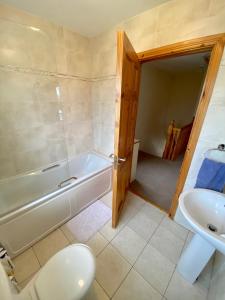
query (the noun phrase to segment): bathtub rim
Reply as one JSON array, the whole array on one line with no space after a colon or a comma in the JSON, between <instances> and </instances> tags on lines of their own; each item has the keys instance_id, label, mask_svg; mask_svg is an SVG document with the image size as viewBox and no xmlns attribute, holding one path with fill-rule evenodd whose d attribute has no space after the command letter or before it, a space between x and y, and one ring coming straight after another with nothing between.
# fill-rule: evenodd
<instances>
[{"instance_id":1,"label":"bathtub rim","mask_svg":"<svg viewBox=\"0 0 225 300\"><path fill-rule=\"evenodd\" d=\"M51 167L57 164L63 165L68 163L75 158L77 158L83 155L93 154L105 160L111 164L113 164L113 159L108 156L98 152L99 151L91 150L90 151L86 151L77 155L73 156L70 156L66 159L58 160L53 163L49 163L51 164L41 166L39 169L34 169L26 172L20 173L16 175L11 176L6 178L0 179L0 184L3 184L8 181L23 177L35 175L42 174L44 169ZM51 172L53 169L48 171L46 172Z\"/></svg>"},{"instance_id":2,"label":"bathtub rim","mask_svg":"<svg viewBox=\"0 0 225 300\"><path fill-rule=\"evenodd\" d=\"M97 171L92 172L84 176L70 184L66 186L61 188L42 196L41 197L30 202L22 206L3 215L0 215L0 225L6 223L16 217L17 217L23 213L28 211L32 208L34 208L55 197L71 189L80 184L84 183L84 181L88 180L97 175L113 167L113 163L112 160L105 156L96 152L92 151L88 151L88 152L82 154L94 154L101 157L109 162L109 165L104 167Z\"/></svg>"}]
</instances>

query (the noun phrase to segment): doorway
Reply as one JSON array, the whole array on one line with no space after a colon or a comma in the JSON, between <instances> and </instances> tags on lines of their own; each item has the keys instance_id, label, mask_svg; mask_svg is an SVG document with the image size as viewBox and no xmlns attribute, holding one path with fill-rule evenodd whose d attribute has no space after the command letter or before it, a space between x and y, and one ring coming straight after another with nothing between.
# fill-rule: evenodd
<instances>
[{"instance_id":1,"label":"doorway","mask_svg":"<svg viewBox=\"0 0 225 300\"><path fill-rule=\"evenodd\" d=\"M200 53L154 60L143 64L142 67L138 108L135 137L136 141L134 148L134 152L139 147L135 180L133 175L130 190L168 213L172 203L172 199L176 189L176 185L182 163L192 128L197 109L209 62L211 51L206 51Z\"/></svg>"},{"instance_id":2,"label":"doorway","mask_svg":"<svg viewBox=\"0 0 225 300\"><path fill-rule=\"evenodd\" d=\"M181 42L142 52L136 53L125 32L121 31L117 35L117 68L116 85L117 89L115 130L114 139L114 148L113 187L112 218L112 226L116 228L125 203L126 194L129 188L135 131L139 93L139 88L141 64L145 62L152 61L163 58L175 57L197 53L211 51L211 54L195 118L177 182L176 189L168 215L172 217L175 215L178 204L178 200L183 188L198 140L213 90L224 48L225 38L225 34L221 34L203 37Z\"/></svg>"}]
</instances>

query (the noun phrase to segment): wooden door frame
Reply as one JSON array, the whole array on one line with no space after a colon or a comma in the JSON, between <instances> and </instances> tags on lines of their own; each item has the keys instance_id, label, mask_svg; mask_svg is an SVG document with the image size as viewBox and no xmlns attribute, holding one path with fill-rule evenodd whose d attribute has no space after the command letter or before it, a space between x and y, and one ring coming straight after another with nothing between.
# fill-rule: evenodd
<instances>
[{"instance_id":1,"label":"wooden door frame","mask_svg":"<svg viewBox=\"0 0 225 300\"><path fill-rule=\"evenodd\" d=\"M169 211L169 216L174 217L178 204L179 195L180 195L183 189L191 163L198 140L208 107L212 94L221 60L225 42L225 34L217 34L176 43L137 53L140 63L148 62L153 60L172 57L204 52L211 49L211 54L208 67L197 110L193 126L182 164L180 171L179 177L177 181L176 190L172 200L172 204Z\"/></svg>"}]
</instances>

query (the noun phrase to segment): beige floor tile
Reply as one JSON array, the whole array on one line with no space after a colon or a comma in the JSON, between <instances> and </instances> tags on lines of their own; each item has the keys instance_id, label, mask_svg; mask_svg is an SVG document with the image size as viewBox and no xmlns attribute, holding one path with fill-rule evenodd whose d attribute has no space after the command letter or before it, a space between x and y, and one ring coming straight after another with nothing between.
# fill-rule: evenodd
<instances>
[{"instance_id":1,"label":"beige floor tile","mask_svg":"<svg viewBox=\"0 0 225 300\"><path fill-rule=\"evenodd\" d=\"M98 200L100 200L101 201L110 208L112 208L112 192L110 192L108 193Z\"/></svg>"},{"instance_id":2,"label":"beige floor tile","mask_svg":"<svg viewBox=\"0 0 225 300\"><path fill-rule=\"evenodd\" d=\"M87 295L82 299L85 300L109 300L109 298L105 292L102 288L98 283L96 280L95 280Z\"/></svg>"},{"instance_id":3,"label":"beige floor tile","mask_svg":"<svg viewBox=\"0 0 225 300\"><path fill-rule=\"evenodd\" d=\"M66 223L60 227L60 229L69 241L71 243L75 243L79 242L75 237L71 231L69 229L66 224L68 223Z\"/></svg>"},{"instance_id":4,"label":"beige floor tile","mask_svg":"<svg viewBox=\"0 0 225 300\"><path fill-rule=\"evenodd\" d=\"M129 204L127 201L124 205L121 215L119 220L120 220L121 223L126 224L127 224L129 220L135 216L138 212L138 208L137 210L134 206L129 205Z\"/></svg>"},{"instance_id":5,"label":"beige floor tile","mask_svg":"<svg viewBox=\"0 0 225 300\"><path fill-rule=\"evenodd\" d=\"M156 229L158 225L158 224L146 216L143 212L139 211L129 222L127 225L129 227L133 230L140 236L147 241L148 241Z\"/></svg>"},{"instance_id":6,"label":"beige floor tile","mask_svg":"<svg viewBox=\"0 0 225 300\"><path fill-rule=\"evenodd\" d=\"M146 282L136 271L132 269L112 299L115 300L161 300L162 296L155 290L151 287L151 285Z\"/></svg>"},{"instance_id":7,"label":"beige floor tile","mask_svg":"<svg viewBox=\"0 0 225 300\"><path fill-rule=\"evenodd\" d=\"M108 245L100 254L97 258L97 264L96 279L110 297L112 296L119 286L131 268L131 265L127 263L125 259L121 257L115 249L110 245Z\"/></svg>"},{"instance_id":8,"label":"beige floor tile","mask_svg":"<svg viewBox=\"0 0 225 300\"><path fill-rule=\"evenodd\" d=\"M28 284L37 273L35 273L33 274L25 280L20 283L19 284L19 288L22 289Z\"/></svg>"},{"instance_id":9,"label":"beige floor tile","mask_svg":"<svg viewBox=\"0 0 225 300\"><path fill-rule=\"evenodd\" d=\"M145 246L147 242L134 231L128 227L126 225L119 233L111 242L111 243L127 261L131 264L133 264Z\"/></svg>"},{"instance_id":10,"label":"beige floor tile","mask_svg":"<svg viewBox=\"0 0 225 300\"><path fill-rule=\"evenodd\" d=\"M36 256L32 249L33 248L30 248L24 252L13 259L13 261L15 265L15 276L18 282L19 283L20 283L27 279L33 274L37 272L40 268L40 266Z\"/></svg>"},{"instance_id":11,"label":"beige floor tile","mask_svg":"<svg viewBox=\"0 0 225 300\"><path fill-rule=\"evenodd\" d=\"M119 223L116 228L112 228L112 222L111 220L105 224L101 229L99 232L109 241L111 241L121 230L125 225L124 223L120 222Z\"/></svg>"},{"instance_id":12,"label":"beige floor tile","mask_svg":"<svg viewBox=\"0 0 225 300\"><path fill-rule=\"evenodd\" d=\"M176 236L168 230L161 226L159 226L156 231L153 235L150 241L150 245L157 249L161 254L169 259L175 264L177 263L180 257L184 244L184 240L181 239Z\"/></svg>"},{"instance_id":13,"label":"beige floor tile","mask_svg":"<svg viewBox=\"0 0 225 300\"><path fill-rule=\"evenodd\" d=\"M87 243L87 244L92 250L96 257L103 249L104 249L109 242L107 242L109 241L102 236L104 235L101 235L98 231Z\"/></svg>"},{"instance_id":14,"label":"beige floor tile","mask_svg":"<svg viewBox=\"0 0 225 300\"><path fill-rule=\"evenodd\" d=\"M170 282L166 292L165 295L166 299L171 300L199 300L206 300L207 298L207 292L201 289L195 284L192 285L182 278L182 277L176 270Z\"/></svg>"},{"instance_id":15,"label":"beige floor tile","mask_svg":"<svg viewBox=\"0 0 225 300\"><path fill-rule=\"evenodd\" d=\"M169 218L170 217L165 217L162 221L161 226L164 227L168 230L169 230L175 235L179 238L185 241L188 235L189 231L185 228L178 224L174 221Z\"/></svg>"},{"instance_id":16,"label":"beige floor tile","mask_svg":"<svg viewBox=\"0 0 225 300\"><path fill-rule=\"evenodd\" d=\"M132 206L134 208L139 210L146 202L140 197L129 191L128 191L126 199L127 201L128 206Z\"/></svg>"},{"instance_id":17,"label":"beige floor tile","mask_svg":"<svg viewBox=\"0 0 225 300\"><path fill-rule=\"evenodd\" d=\"M207 264L199 276L198 279L195 284L200 288L208 292L209 287L211 282L212 274L213 269L215 268L214 261L214 255Z\"/></svg>"},{"instance_id":18,"label":"beige floor tile","mask_svg":"<svg viewBox=\"0 0 225 300\"><path fill-rule=\"evenodd\" d=\"M74 242L74 239L85 243L98 231L111 219L112 213L111 209L102 202L98 200L71 219L65 224L61 228L70 241L70 242Z\"/></svg>"},{"instance_id":19,"label":"beige floor tile","mask_svg":"<svg viewBox=\"0 0 225 300\"><path fill-rule=\"evenodd\" d=\"M64 235L61 230L57 229L51 233L46 237L40 241L36 243L33 247L33 249L39 261L42 266L46 263L49 258L62 249L69 245L68 241Z\"/></svg>"},{"instance_id":20,"label":"beige floor tile","mask_svg":"<svg viewBox=\"0 0 225 300\"><path fill-rule=\"evenodd\" d=\"M185 250L189 244L194 235L194 233L190 231L189 232L187 237L182 251L186 251Z\"/></svg>"},{"instance_id":21,"label":"beige floor tile","mask_svg":"<svg viewBox=\"0 0 225 300\"><path fill-rule=\"evenodd\" d=\"M141 209L140 211L144 213L145 215L158 224L159 224L166 215L166 213L160 210L156 207L148 203L145 203L145 204Z\"/></svg>"},{"instance_id":22,"label":"beige floor tile","mask_svg":"<svg viewBox=\"0 0 225 300\"><path fill-rule=\"evenodd\" d=\"M170 260L165 257L158 251L150 245L148 245L138 259L134 266L134 269L140 273L146 281L147 281L157 290L162 294L164 294L164 293L175 268L175 266Z\"/></svg>"}]
</instances>

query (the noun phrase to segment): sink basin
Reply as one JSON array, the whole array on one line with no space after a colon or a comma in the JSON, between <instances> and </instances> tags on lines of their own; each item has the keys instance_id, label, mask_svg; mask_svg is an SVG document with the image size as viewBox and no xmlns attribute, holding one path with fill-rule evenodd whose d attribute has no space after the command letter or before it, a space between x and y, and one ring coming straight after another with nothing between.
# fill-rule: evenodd
<instances>
[{"instance_id":1,"label":"sink basin","mask_svg":"<svg viewBox=\"0 0 225 300\"><path fill-rule=\"evenodd\" d=\"M181 193L179 200L179 206L182 213L193 229L195 234L188 246L182 254L177 266L178 270L183 277L191 283L194 283L214 253L216 249L225 255L225 194L205 189L195 189Z\"/></svg>"},{"instance_id":2,"label":"sink basin","mask_svg":"<svg viewBox=\"0 0 225 300\"><path fill-rule=\"evenodd\" d=\"M182 193L180 197L179 204L182 213L193 229L196 232L200 235L217 249L225 255L225 194L205 189L193 189L193 190ZM220 236L224 233L224 237Z\"/></svg>"}]
</instances>

